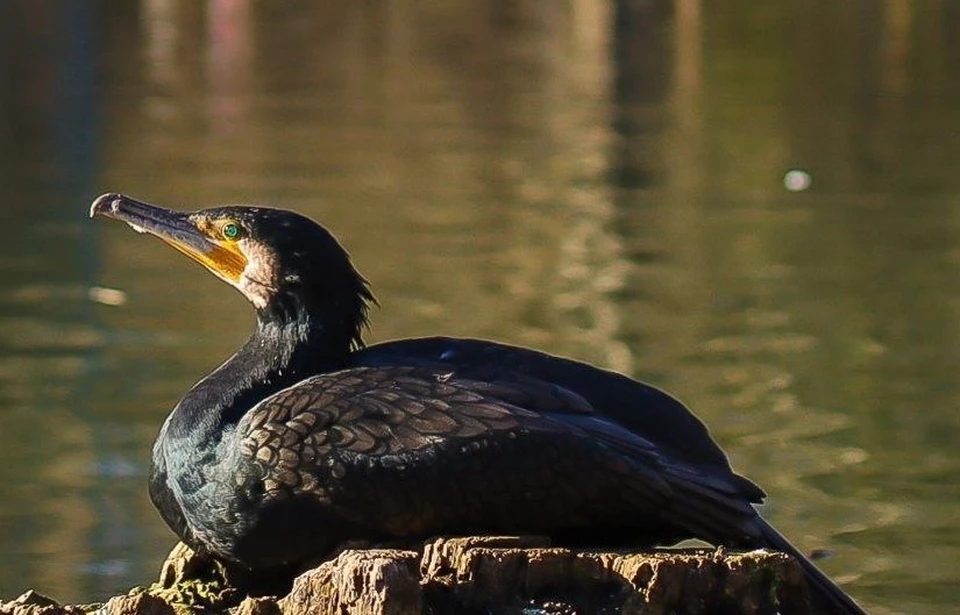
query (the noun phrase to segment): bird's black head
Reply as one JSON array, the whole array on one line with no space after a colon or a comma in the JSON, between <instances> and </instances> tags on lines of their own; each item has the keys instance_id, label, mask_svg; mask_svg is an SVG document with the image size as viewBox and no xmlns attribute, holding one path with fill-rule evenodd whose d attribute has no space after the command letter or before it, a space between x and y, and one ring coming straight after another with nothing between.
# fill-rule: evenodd
<instances>
[{"instance_id":1,"label":"bird's black head","mask_svg":"<svg viewBox=\"0 0 960 615\"><path fill-rule=\"evenodd\" d=\"M190 212L179 212L144 203L120 194L104 194L93 202L90 216L100 215L124 221L137 231L154 235L195 260L242 293L256 307L261 324L286 324L314 320L317 324L343 332L349 344L360 345L360 335L366 322L367 309L373 298L364 279L352 265L349 255L326 228L299 214L285 210L247 206L225 206Z\"/></svg>"}]
</instances>

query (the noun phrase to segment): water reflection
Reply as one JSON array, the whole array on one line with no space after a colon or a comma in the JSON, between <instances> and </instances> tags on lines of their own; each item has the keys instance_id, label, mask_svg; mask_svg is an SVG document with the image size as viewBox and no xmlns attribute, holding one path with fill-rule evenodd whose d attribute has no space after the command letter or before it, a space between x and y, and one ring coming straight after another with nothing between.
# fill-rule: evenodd
<instances>
[{"instance_id":1,"label":"water reflection","mask_svg":"<svg viewBox=\"0 0 960 615\"><path fill-rule=\"evenodd\" d=\"M95 3L7 2L0 9L11 34L0 41L6 87L0 93L0 179L9 190L0 214L0 490L0 596L33 586L63 599L88 600L150 579L172 539L147 502L143 476L155 430L175 398L242 341L253 319L235 293L156 243L81 218L94 193L115 188L161 203L191 207L228 200L282 204L321 218L350 247L385 308L374 316L373 339L438 333L493 337L561 352L641 376L680 394L712 427L738 467L772 493L767 514L805 549L826 547L837 554L823 566L881 612L941 613L960 567L955 483L960 309L959 144L949 127L960 125L960 43L940 25L960 18L953 3L792 3L789 7L677 2L345 3L145 0ZM97 305L88 298L91 286L116 287L127 294L123 306ZM781 179L793 167L812 174L810 190L787 193Z\"/></svg>"}]
</instances>

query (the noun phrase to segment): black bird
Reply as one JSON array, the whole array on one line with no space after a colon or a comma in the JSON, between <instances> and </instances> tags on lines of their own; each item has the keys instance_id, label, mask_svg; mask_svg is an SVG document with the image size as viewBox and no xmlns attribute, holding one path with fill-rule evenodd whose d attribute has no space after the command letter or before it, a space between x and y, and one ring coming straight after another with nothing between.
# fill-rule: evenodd
<instances>
[{"instance_id":1,"label":"black bird","mask_svg":"<svg viewBox=\"0 0 960 615\"><path fill-rule=\"evenodd\" d=\"M229 565L253 571L280 569L320 559L348 540L386 541L449 534L548 534L560 543L666 544L693 537L734 548L770 548L796 556L806 572L816 605L825 613L864 613L861 609L756 512L764 491L734 471L704 425L681 403L656 388L592 366L527 349L480 340L437 337L394 341L364 348L361 337L373 296L345 250L325 228L298 213L261 207L230 206L183 213L144 203L120 194L104 194L93 203L89 213L124 221L138 231L153 234L200 263L240 292L256 307L257 329L231 358L189 390L165 421L154 446L149 495L166 522L186 544Z\"/></svg>"}]
</instances>

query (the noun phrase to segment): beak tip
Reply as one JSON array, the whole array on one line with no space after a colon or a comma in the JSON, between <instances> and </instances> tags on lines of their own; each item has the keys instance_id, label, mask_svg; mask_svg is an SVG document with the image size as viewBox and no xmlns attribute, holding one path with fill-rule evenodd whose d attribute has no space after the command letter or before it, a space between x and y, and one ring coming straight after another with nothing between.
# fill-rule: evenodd
<instances>
[{"instance_id":1,"label":"beak tip","mask_svg":"<svg viewBox=\"0 0 960 615\"><path fill-rule=\"evenodd\" d=\"M117 193L105 193L95 199L91 205L89 212L90 218L100 215L109 215L117 212L120 202L123 197Z\"/></svg>"}]
</instances>

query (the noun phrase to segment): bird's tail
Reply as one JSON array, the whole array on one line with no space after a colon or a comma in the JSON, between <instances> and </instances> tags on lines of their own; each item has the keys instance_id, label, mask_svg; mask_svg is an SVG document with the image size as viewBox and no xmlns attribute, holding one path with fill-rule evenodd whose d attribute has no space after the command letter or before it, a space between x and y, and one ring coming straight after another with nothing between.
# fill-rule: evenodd
<instances>
[{"instance_id":1,"label":"bird's tail","mask_svg":"<svg viewBox=\"0 0 960 615\"><path fill-rule=\"evenodd\" d=\"M794 557L800 564L804 571L809 585L812 605L815 613L826 615L866 615L865 611L860 607L808 559L801 553L785 538L758 515L757 520L762 536L770 549L786 553Z\"/></svg>"}]
</instances>

